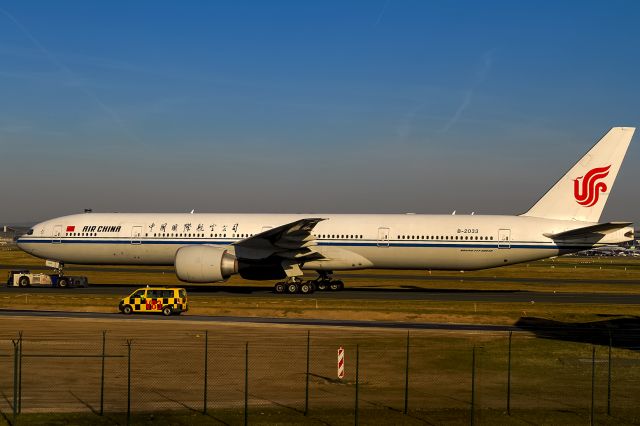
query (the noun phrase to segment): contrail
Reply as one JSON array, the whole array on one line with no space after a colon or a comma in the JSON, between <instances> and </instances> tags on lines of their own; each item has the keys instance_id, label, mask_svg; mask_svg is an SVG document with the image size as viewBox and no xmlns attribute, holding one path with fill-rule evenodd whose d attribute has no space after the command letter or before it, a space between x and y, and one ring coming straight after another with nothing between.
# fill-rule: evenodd
<instances>
[{"instance_id":1,"label":"contrail","mask_svg":"<svg viewBox=\"0 0 640 426\"><path fill-rule=\"evenodd\" d=\"M131 133L117 113L103 102L100 99L95 93L86 87L70 68L65 65L45 47L26 27L11 14L0 7L0 12L16 25L20 30L53 65L57 67L70 78L73 82L81 82L77 86L86 96L97 104L116 124L126 135L130 139L134 141L139 141L137 137Z\"/></svg>"},{"instance_id":2,"label":"contrail","mask_svg":"<svg viewBox=\"0 0 640 426\"><path fill-rule=\"evenodd\" d=\"M474 89L467 91L463 100L454 114L441 130L442 134L443 133L447 132L459 119L464 111L468 108L471 103L472 98Z\"/></svg>"},{"instance_id":3,"label":"contrail","mask_svg":"<svg viewBox=\"0 0 640 426\"><path fill-rule=\"evenodd\" d=\"M476 74L475 80L472 85L471 89L466 92L464 98L452 117L447 122L439 132L443 133L447 132L453 125L455 125L462 115L462 114L470 105L476 88L485 80L493 65L493 54L496 49L492 49L485 52L482 56L482 62L480 68Z\"/></svg>"},{"instance_id":4,"label":"contrail","mask_svg":"<svg viewBox=\"0 0 640 426\"><path fill-rule=\"evenodd\" d=\"M377 27L380 23L389 4L390 0L386 0L386 1L382 9L374 26L375 27Z\"/></svg>"}]
</instances>

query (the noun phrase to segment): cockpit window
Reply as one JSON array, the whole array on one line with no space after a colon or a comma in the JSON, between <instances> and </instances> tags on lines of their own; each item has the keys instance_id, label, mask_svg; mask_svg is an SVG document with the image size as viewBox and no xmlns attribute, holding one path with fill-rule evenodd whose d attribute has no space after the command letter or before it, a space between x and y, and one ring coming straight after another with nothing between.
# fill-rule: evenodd
<instances>
[{"instance_id":1,"label":"cockpit window","mask_svg":"<svg viewBox=\"0 0 640 426\"><path fill-rule=\"evenodd\" d=\"M33 235L34 230L33 229L29 229L26 234L27 235Z\"/></svg>"}]
</instances>

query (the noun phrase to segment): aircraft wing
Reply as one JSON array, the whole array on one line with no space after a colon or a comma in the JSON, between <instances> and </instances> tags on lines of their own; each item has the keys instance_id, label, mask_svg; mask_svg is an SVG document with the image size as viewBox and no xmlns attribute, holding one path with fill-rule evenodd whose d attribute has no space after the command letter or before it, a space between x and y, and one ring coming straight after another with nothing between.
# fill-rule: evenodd
<instances>
[{"instance_id":1,"label":"aircraft wing","mask_svg":"<svg viewBox=\"0 0 640 426\"><path fill-rule=\"evenodd\" d=\"M624 228L632 224L632 222L609 222L607 223L597 224L562 232L554 234L549 234L545 233L544 236L554 239L563 239L584 238L592 236L595 234L604 234Z\"/></svg>"},{"instance_id":2,"label":"aircraft wing","mask_svg":"<svg viewBox=\"0 0 640 426\"><path fill-rule=\"evenodd\" d=\"M316 246L316 240L312 233L313 229L317 224L326 219L320 218L305 218L267 230L248 238L239 241L233 244L237 257L248 259L263 259L274 255L286 259L305 261L314 260L324 257L313 248Z\"/></svg>"}]
</instances>

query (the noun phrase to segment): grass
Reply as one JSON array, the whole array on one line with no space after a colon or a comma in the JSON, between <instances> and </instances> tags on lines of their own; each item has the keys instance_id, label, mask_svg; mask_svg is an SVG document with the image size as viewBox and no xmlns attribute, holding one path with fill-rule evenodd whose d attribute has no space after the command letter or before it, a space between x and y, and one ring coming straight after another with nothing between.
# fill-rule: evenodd
<instances>
[{"instance_id":1,"label":"grass","mask_svg":"<svg viewBox=\"0 0 640 426\"><path fill-rule=\"evenodd\" d=\"M487 424L519 425L526 424L552 424L583 425L588 423L590 414L589 410L579 410L568 412L556 410L515 410L509 415L503 410L482 409L475 412L476 423ZM450 409L446 410L411 410L406 416L381 410L362 410L359 414L361 424L394 424L415 425L434 424L468 424L470 420L470 409ZM169 426L191 426L229 424L243 424L244 412L224 410L219 410L206 415L192 412L170 412L134 413L131 417L131 424L138 425ZM312 412L306 417L281 409L262 409L248 416L249 425L295 425L299 424L322 425L347 424L349 418L353 419L353 413L346 410L332 410L331 414L318 417ZM19 416L19 425L71 425L82 426L126 424L126 413L109 414L105 416L100 416L90 413L62 413L58 414L23 414ZM636 424L640 419L631 409L627 413L612 416L607 416L600 413L597 418L598 424L607 425ZM11 425L5 419L0 424Z\"/></svg>"},{"instance_id":2,"label":"grass","mask_svg":"<svg viewBox=\"0 0 640 426\"><path fill-rule=\"evenodd\" d=\"M472 347L476 347L475 418L479 424L588 424L591 399L591 345L559 339L537 339L526 333L513 333L511 416L506 413L506 393L508 338L506 333L468 333L415 330L410 333L410 347L408 415L403 415L406 350L406 331L398 330L333 329L317 327L310 329L310 361L309 416L303 416L304 407L307 329L301 327L265 326L125 321L4 318L0 326L0 352L12 346L6 339L14 336L17 329L24 331L23 411L18 424L121 424L125 423L127 360L108 360L104 419L94 414L98 398L100 357L81 362L64 357L30 358L28 354L50 354L99 353L101 330L107 330L107 353L124 354L123 340L133 337L132 380L132 424L239 424L243 422L245 342L249 344L249 423L254 424L352 424L355 404L355 350L359 347L359 416L362 424L464 424L470 420ZM600 424L633 424L640 420L637 397L640 386L640 357L638 352L612 347L612 416L606 416L607 374L607 347L596 346L595 397L596 422ZM208 331L209 353L209 415L201 415L202 401L204 330ZM335 378L337 346L345 347L346 375L342 381ZM10 398L11 374L0 377L0 389ZM0 359L0 367L11 373L11 358ZM3 400L0 407L6 417L11 413ZM168 373L174 380L162 380Z\"/></svg>"}]
</instances>

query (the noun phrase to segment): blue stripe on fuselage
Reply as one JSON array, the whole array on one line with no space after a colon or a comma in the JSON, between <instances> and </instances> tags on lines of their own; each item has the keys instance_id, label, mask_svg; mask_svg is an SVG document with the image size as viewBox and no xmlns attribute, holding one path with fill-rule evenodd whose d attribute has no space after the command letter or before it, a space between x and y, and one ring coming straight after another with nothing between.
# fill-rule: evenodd
<instances>
[{"instance_id":1,"label":"blue stripe on fuselage","mask_svg":"<svg viewBox=\"0 0 640 426\"><path fill-rule=\"evenodd\" d=\"M159 240L143 239L139 240L123 239L80 239L62 238L60 239L19 239L18 244L115 244L138 245L152 244L155 245L163 244L172 245L186 245L203 244L226 245L232 244L242 240ZM440 242L397 242L389 241L388 247L409 247L413 248L417 247L430 248L477 248L496 249L500 248L497 242L487 244L451 242L452 243ZM593 247L591 244L578 245L557 245L552 243L536 242L524 242L520 243L512 241L510 247L505 247L502 249L581 249ZM357 247L372 247L379 246L378 242L374 240L366 241L318 241L318 246ZM380 246L384 248L386 244Z\"/></svg>"}]
</instances>

